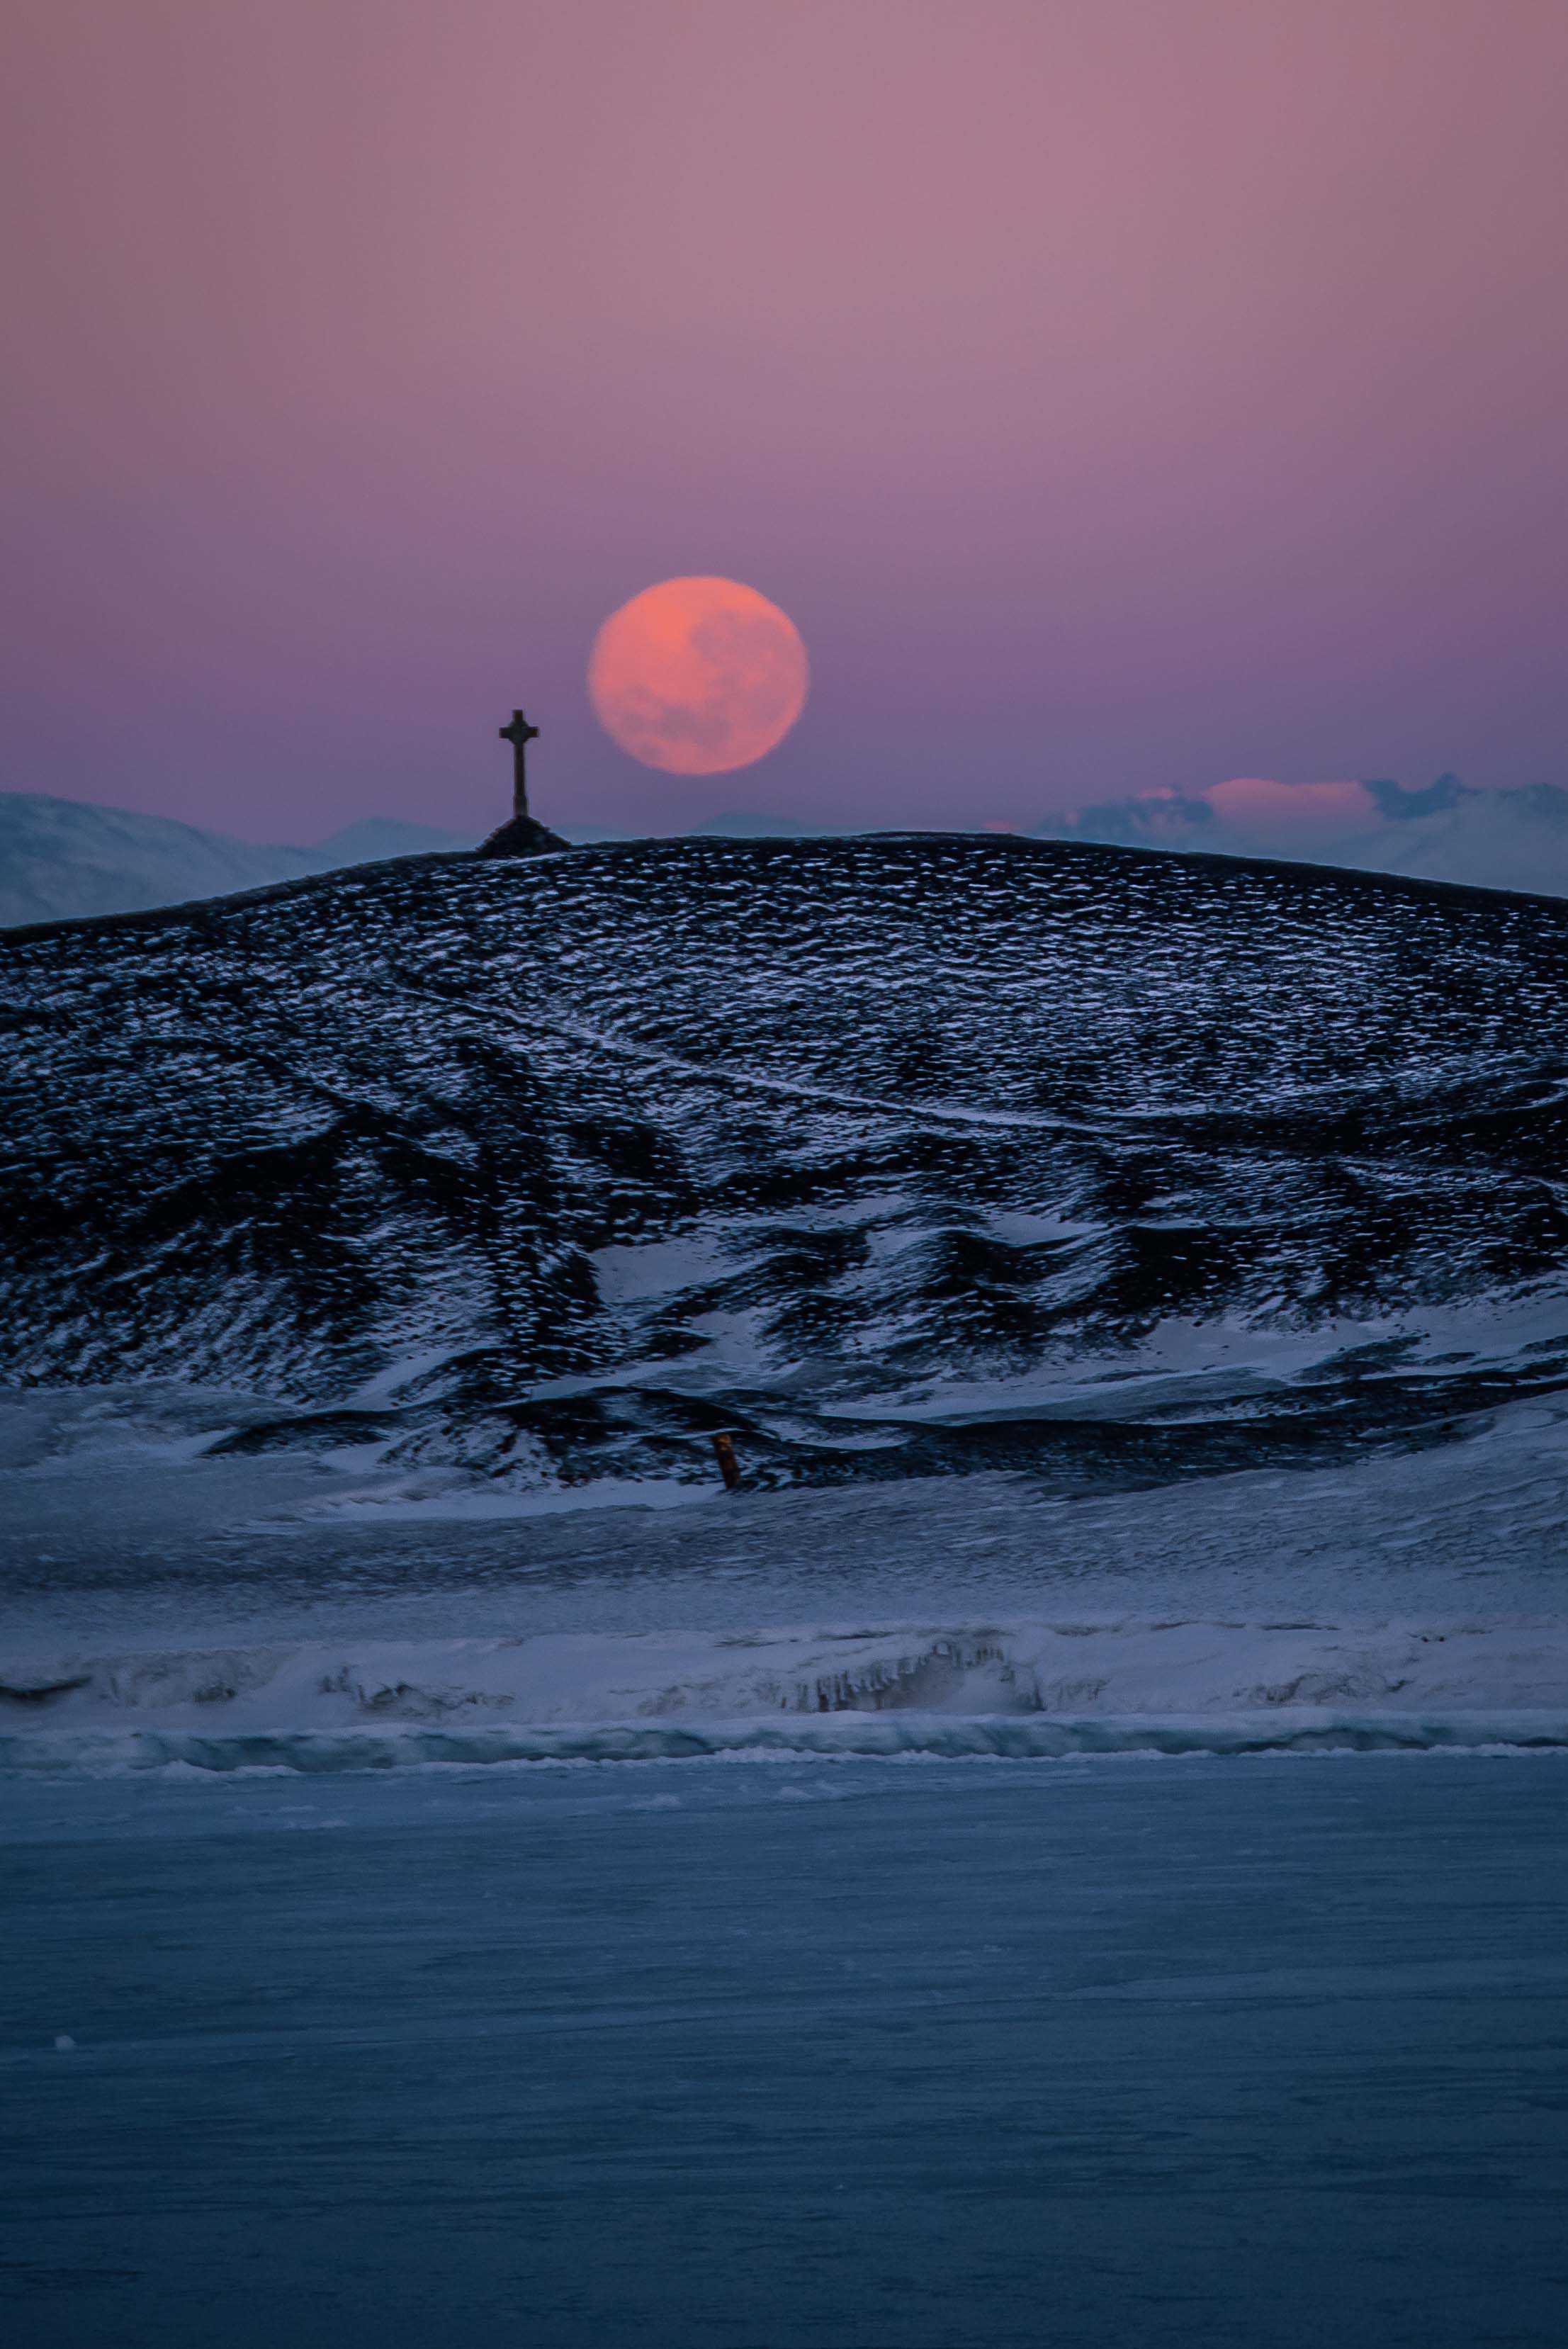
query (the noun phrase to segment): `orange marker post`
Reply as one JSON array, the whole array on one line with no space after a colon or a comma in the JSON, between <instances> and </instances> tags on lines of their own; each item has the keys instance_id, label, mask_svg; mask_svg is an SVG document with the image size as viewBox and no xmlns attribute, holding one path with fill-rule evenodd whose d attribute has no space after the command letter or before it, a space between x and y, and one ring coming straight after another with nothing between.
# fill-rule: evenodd
<instances>
[{"instance_id":1,"label":"orange marker post","mask_svg":"<svg viewBox=\"0 0 1568 2349\"><path fill-rule=\"evenodd\" d=\"M742 1476L731 1435L726 1432L713 1434L712 1440L714 1450L727 1490L733 1492L741 1488Z\"/></svg>"}]
</instances>

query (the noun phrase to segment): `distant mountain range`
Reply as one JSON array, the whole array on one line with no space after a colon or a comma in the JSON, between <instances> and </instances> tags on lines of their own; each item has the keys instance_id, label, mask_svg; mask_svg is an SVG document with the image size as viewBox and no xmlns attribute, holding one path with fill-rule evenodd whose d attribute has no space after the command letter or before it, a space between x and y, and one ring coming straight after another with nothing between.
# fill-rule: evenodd
<instances>
[{"instance_id":1,"label":"distant mountain range","mask_svg":"<svg viewBox=\"0 0 1568 2349\"><path fill-rule=\"evenodd\" d=\"M1049 817L1034 828L1037 837L1288 859L1414 877L1568 896L1568 792L1548 782L1507 790L1477 789L1447 773L1426 788L1411 790L1387 780L1286 784L1259 779L1236 779L1195 793L1161 791Z\"/></svg>"},{"instance_id":2,"label":"distant mountain range","mask_svg":"<svg viewBox=\"0 0 1568 2349\"><path fill-rule=\"evenodd\" d=\"M692 827L687 836L747 839L851 836L861 828L821 825L786 815L735 809L708 818Z\"/></svg>"},{"instance_id":3,"label":"distant mountain range","mask_svg":"<svg viewBox=\"0 0 1568 2349\"><path fill-rule=\"evenodd\" d=\"M1547 782L1509 790L1477 789L1449 774L1418 790L1384 780L1286 784L1263 779L1234 779L1195 792L1159 791L1047 817L1034 828L1035 837L1275 858L1568 896L1568 791ZM387 858L472 848L472 836L381 817L360 821L310 846L258 844L170 820L33 793L0 793L0 926L137 910L218 896ZM822 839L852 832L783 815L735 809L695 826L696 837ZM559 829L576 844L623 837L601 826L563 825Z\"/></svg>"},{"instance_id":4,"label":"distant mountain range","mask_svg":"<svg viewBox=\"0 0 1568 2349\"><path fill-rule=\"evenodd\" d=\"M0 927L146 909L225 895L354 865L412 854L464 851L478 845L476 836L384 818L361 820L311 845L261 844L165 818L35 793L0 793ZM739 811L710 819L696 829L700 835L811 836L825 829L790 818ZM600 825L566 825L559 830L576 845L629 837L629 833Z\"/></svg>"},{"instance_id":5,"label":"distant mountain range","mask_svg":"<svg viewBox=\"0 0 1568 2349\"><path fill-rule=\"evenodd\" d=\"M418 824L375 817L352 824L311 847L253 843L169 819L37 794L4 793L0 795L0 926L136 910L223 895L345 867L407 854L472 847L473 840Z\"/></svg>"}]
</instances>

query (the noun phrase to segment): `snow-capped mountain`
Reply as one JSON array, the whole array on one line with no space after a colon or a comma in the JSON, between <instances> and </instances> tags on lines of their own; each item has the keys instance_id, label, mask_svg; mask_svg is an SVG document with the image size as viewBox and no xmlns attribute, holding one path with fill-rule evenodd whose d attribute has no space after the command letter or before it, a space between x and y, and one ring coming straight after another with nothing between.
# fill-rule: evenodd
<instances>
[{"instance_id":1,"label":"snow-capped mountain","mask_svg":"<svg viewBox=\"0 0 1568 2349\"><path fill-rule=\"evenodd\" d=\"M458 1462L521 1481L712 1475L708 1434L733 1428L754 1475L821 1482L980 1465L1024 1465L1067 1487L1336 1454L1568 1378L1568 1198L1563 1040L1568 1030L1568 905L1308 868L952 834L829 842L661 841L513 863L430 857L320 877L283 894L0 940L7 1056L6 1287L0 1370L21 1381L170 1380L251 1394L238 1444L385 1440L399 1457Z\"/></svg>"},{"instance_id":2,"label":"snow-capped mountain","mask_svg":"<svg viewBox=\"0 0 1568 2349\"><path fill-rule=\"evenodd\" d=\"M1546 783L1508 791L1475 790L1447 775L1420 792L1385 781L1292 786L1239 781L1198 792L1155 792L1044 819L1035 837L1290 859L1398 874L1568 895L1568 792ZM418 824L375 817L351 824L315 845L258 844L166 819L36 794L0 793L0 927L172 905L393 857L471 848L474 838ZM738 811L704 821L689 837L854 837L788 816ZM597 844L625 836L600 826L566 824L559 828L573 843Z\"/></svg>"},{"instance_id":3,"label":"snow-capped mountain","mask_svg":"<svg viewBox=\"0 0 1568 2349\"><path fill-rule=\"evenodd\" d=\"M375 817L346 827L313 847L249 843L172 820L39 794L0 792L0 926L138 910L222 895L361 863L412 854L472 846L472 840L419 825Z\"/></svg>"},{"instance_id":4,"label":"snow-capped mountain","mask_svg":"<svg viewBox=\"0 0 1568 2349\"><path fill-rule=\"evenodd\" d=\"M1505 790L1478 790L1449 774L1418 791L1387 781L1287 785L1242 778L1196 792L1154 792L1047 818L1036 829L1036 836L1307 861L1468 885L1568 895L1568 790L1544 783Z\"/></svg>"}]
</instances>

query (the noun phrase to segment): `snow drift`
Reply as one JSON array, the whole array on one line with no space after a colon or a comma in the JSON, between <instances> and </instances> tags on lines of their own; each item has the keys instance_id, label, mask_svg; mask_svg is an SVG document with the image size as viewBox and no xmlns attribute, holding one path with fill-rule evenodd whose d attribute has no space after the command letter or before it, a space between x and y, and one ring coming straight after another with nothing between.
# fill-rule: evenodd
<instances>
[{"instance_id":1,"label":"snow drift","mask_svg":"<svg viewBox=\"0 0 1568 2349\"><path fill-rule=\"evenodd\" d=\"M314 1770L552 1759L645 1759L747 1753L1057 1755L1075 1752L1212 1752L1507 1744L1568 1747L1568 1625L1257 1623L1107 1620L737 1633L587 1634L409 1643L314 1643L0 1660L0 1768L142 1768L179 1762L209 1772L259 1766Z\"/></svg>"}]
</instances>

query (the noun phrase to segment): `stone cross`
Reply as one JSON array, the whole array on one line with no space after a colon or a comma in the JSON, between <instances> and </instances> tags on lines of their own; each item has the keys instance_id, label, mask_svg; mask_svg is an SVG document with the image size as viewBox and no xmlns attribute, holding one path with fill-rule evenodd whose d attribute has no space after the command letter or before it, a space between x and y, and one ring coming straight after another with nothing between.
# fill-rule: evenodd
<instances>
[{"instance_id":1,"label":"stone cross","mask_svg":"<svg viewBox=\"0 0 1568 2349\"><path fill-rule=\"evenodd\" d=\"M499 730L500 739L512 743L514 761L514 816L528 817L526 781L526 744L538 736L540 730L528 722L522 709L513 710L511 724Z\"/></svg>"}]
</instances>

